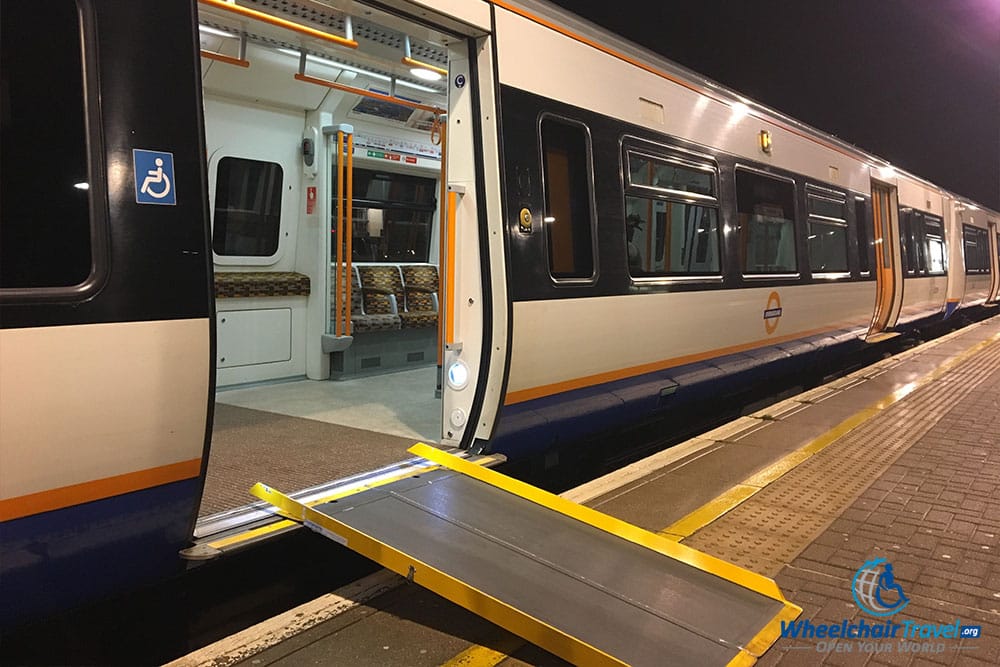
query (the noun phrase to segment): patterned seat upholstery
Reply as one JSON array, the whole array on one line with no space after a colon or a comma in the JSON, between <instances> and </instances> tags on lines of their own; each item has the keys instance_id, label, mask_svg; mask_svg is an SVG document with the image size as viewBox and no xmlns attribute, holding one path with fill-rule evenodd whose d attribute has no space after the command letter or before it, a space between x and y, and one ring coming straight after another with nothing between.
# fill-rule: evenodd
<instances>
[{"instance_id":1,"label":"patterned seat upholstery","mask_svg":"<svg viewBox=\"0 0 1000 667\"><path fill-rule=\"evenodd\" d=\"M364 298L357 267L352 267L351 276L352 291L351 296L351 335L372 331L401 329L401 319L392 307L386 312L371 312L366 310ZM342 312L346 307L346 280L339 281L342 297ZM331 267L331 292L336 289L334 280L336 271L334 267ZM336 300L331 293L331 320L333 319L336 306ZM345 313L341 312L340 316L342 325L344 321Z\"/></svg>"},{"instance_id":2,"label":"patterned seat upholstery","mask_svg":"<svg viewBox=\"0 0 1000 667\"><path fill-rule=\"evenodd\" d=\"M360 279L365 314L394 314L402 319L404 298L399 270L397 266L373 265L363 265L357 267Z\"/></svg>"},{"instance_id":3,"label":"patterned seat upholstery","mask_svg":"<svg viewBox=\"0 0 1000 667\"><path fill-rule=\"evenodd\" d=\"M433 265L406 265L401 267L405 297L405 312L403 316L403 327L412 328L437 327L438 317L438 293L439 283L437 267Z\"/></svg>"}]
</instances>

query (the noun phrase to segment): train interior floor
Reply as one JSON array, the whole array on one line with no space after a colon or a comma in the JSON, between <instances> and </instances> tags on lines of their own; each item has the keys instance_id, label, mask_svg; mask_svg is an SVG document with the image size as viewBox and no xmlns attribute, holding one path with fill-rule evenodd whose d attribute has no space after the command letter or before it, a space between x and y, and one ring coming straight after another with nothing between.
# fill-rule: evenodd
<instances>
[{"instance_id":1,"label":"train interior floor","mask_svg":"<svg viewBox=\"0 0 1000 667\"><path fill-rule=\"evenodd\" d=\"M247 505L255 500L247 491L256 482L265 480L280 489L299 490L370 471L410 457L405 450L418 440L434 444L439 441L441 402L435 395L437 367L431 366L388 374L342 381L299 380L219 390L216 396L213 436L205 490L199 516L204 517Z\"/></svg>"}]
</instances>

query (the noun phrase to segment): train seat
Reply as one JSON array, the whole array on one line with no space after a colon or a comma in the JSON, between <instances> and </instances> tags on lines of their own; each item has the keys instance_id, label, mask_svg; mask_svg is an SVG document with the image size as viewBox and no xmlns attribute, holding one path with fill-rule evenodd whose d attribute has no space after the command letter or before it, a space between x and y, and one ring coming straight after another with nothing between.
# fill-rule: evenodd
<instances>
[{"instance_id":1,"label":"train seat","mask_svg":"<svg viewBox=\"0 0 1000 667\"><path fill-rule=\"evenodd\" d=\"M410 328L437 327L439 307L438 296L439 280L437 266L429 264L420 264L416 265L403 265L401 269L405 299L405 311L402 317L404 327Z\"/></svg>"},{"instance_id":2,"label":"train seat","mask_svg":"<svg viewBox=\"0 0 1000 667\"><path fill-rule=\"evenodd\" d=\"M358 334L375 331L390 330L397 330L401 328L401 319L398 314L394 295L387 299L385 304L377 302L373 297L372 304L375 308L385 310L372 312L365 307L365 297L356 267L352 267L351 274L351 334ZM331 266L331 319L335 317L336 302L334 295L338 281L334 280L336 269ZM343 304L340 315L342 325L346 314L346 280L339 281Z\"/></svg>"}]
</instances>

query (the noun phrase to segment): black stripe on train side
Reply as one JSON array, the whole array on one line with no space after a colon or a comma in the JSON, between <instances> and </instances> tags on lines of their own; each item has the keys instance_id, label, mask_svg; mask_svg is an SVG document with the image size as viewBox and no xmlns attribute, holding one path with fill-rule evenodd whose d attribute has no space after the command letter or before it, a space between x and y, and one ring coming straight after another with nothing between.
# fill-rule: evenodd
<instances>
[{"instance_id":1,"label":"black stripe on train side","mask_svg":"<svg viewBox=\"0 0 1000 667\"><path fill-rule=\"evenodd\" d=\"M874 280L874 273L860 273L858 224L863 224L853 202L858 198L870 202L869 195L693 143L508 86L501 86L501 116L504 130L503 151L504 208L509 240L509 285L512 301L609 296L650 292L715 290L744 287L776 287L830 282L825 278L813 278L808 269L805 214L807 184L839 192L847 201L849 275L843 281ZM736 230L735 169L739 168L795 182L796 259L800 268L796 278L744 277L740 270L737 234L724 234L721 243L722 281L663 281L653 285L634 281L628 273L622 166L623 144L659 147L662 151L698 154L718 166L720 224ZM593 187L596 204L599 269L596 281L586 284L556 284L549 273L542 219L544 207L540 151L536 137L539 120L543 113L581 123L589 130L593 159ZM519 231L518 212L527 207L534 217L532 233Z\"/></svg>"}]
</instances>

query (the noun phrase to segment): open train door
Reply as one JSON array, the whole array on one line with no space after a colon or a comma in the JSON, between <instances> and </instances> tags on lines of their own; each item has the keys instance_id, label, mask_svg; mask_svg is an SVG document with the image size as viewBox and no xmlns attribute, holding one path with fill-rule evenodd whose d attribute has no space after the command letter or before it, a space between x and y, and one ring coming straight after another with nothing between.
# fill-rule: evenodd
<instances>
[{"instance_id":1,"label":"open train door","mask_svg":"<svg viewBox=\"0 0 1000 667\"><path fill-rule=\"evenodd\" d=\"M901 252L898 233L899 228L895 188L873 181L872 186L873 217L874 223L873 237L876 250L876 303L873 317L866 340L870 342L877 342L891 336L887 331L893 326L898 318L902 302L903 284L901 266Z\"/></svg>"},{"instance_id":2,"label":"open train door","mask_svg":"<svg viewBox=\"0 0 1000 667\"><path fill-rule=\"evenodd\" d=\"M991 254L992 278L990 294L987 302L994 303L1000 301L1000 234L998 234L998 227L996 222L990 221L988 224L990 233L989 238L990 246L992 251Z\"/></svg>"}]
</instances>

